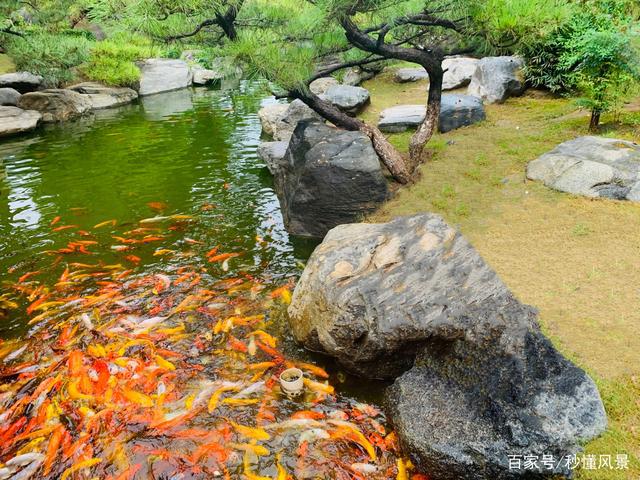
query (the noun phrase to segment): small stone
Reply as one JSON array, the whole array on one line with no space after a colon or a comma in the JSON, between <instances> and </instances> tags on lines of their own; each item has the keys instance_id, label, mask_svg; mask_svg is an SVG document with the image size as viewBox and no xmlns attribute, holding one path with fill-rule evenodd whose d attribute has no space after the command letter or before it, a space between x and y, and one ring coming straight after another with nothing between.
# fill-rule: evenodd
<instances>
[{"instance_id":1,"label":"small stone","mask_svg":"<svg viewBox=\"0 0 640 480\"><path fill-rule=\"evenodd\" d=\"M369 103L370 99L369 91L364 88L346 85L333 85L328 88L321 98L328 101L341 110L351 114L357 114L363 107Z\"/></svg>"},{"instance_id":2,"label":"small stone","mask_svg":"<svg viewBox=\"0 0 640 480\"><path fill-rule=\"evenodd\" d=\"M21 96L21 94L16 90L12 88L0 88L0 106L16 106Z\"/></svg>"}]
</instances>

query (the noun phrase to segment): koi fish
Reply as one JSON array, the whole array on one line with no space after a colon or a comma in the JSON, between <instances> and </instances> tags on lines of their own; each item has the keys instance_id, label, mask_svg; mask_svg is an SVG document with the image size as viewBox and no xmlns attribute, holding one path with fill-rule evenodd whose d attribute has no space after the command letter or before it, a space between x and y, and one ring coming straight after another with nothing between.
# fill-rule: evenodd
<instances>
[{"instance_id":1,"label":"koi fish","mask_svg":"<svg viewBox=\"0 0 640 480\"><path fill-rule=\"evenodd\" d=\"M333 394L335 390L333 386L327 384L314 381L305 377L303 380L304 385L308 388L314 391L319 392L326 394Z\"/></svg>"},{"instance_id":2,"label":"koi fish","mask_svg":"<svg viewBox=\"0 0 640 480\"><path fill-rule=\"evenodd\" d=\"M340 420L331 419L327 422L339 427L336 433L337 437L343 437L345 432L364 448L369 455L372 461L377 461L377 455L373 446L360 431L356 426L348 422Z\"/></svg>"},{"instance_id":3,"label":"koi fish","mask_svg":"<svg viewBox=\"0 0 640 480\"><path fill-rule=\"evenodd\" d=\"M73 465L65 470L59 480L65 480L77 471L87 468L91 467L103 461L101 458L92 458L82 461L78 462Z\"/></svg>"},{"instance_id":4,"label":"koi fish","mask_svg":"<svg viewBox=\"0 0 640 480\"><path fill-rule=\"evenodd\" d=\"M259 428L250 427L238 424L234 422L230 422L237 432L243 436L253 439L258 440L268 440L271 438L270 434L263 429Z\"/></svg>"}]
</instances>

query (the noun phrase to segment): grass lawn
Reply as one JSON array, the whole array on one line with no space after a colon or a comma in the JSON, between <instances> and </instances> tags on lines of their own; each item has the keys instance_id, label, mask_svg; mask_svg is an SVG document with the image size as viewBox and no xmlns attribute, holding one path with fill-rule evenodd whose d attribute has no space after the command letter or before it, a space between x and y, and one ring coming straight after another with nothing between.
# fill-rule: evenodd
<instances>
[{"instance_id":1,"label":"grass lawn","mask_svg":"<svg viewBox=\"0 0 640 480\"><path fill-rule=\"evenodd\" d=\"M522 301L538 308L543 329L561 351L591 374L598 383L609 417L609 429L603 436L586 446L586 454L628 454L632 466L627 471L581 470L578 479L640 479L640 204L578 197L554 191L524 178L526 163L564 141L587 134L588 114L576 109L574 101L532 91L523 97L508 100L504 105L487 105L487 120L480 124L435 136L430 143L430 157L419 169L419 176L413 185L400 189L396 197L381 208L369 221L386 221L394 216L426 211L437 212L459 228ZM426 96L426 83L393 84L390 72L364 84L371 92L372 104L361 116L374 123L382 109L393 105L422 103ZM601 135L640 141L640 104L631 104L618 119L606 118ZM389 136L393 144L406 151L411 132Z\"/></svg>"},{"instance_id":2,"label":"grass lawn","mask_svg":"<svg viewBox=\"0 0 640 480\"><path fill-rule=\"evenodd\" d=\"M15 71L15 66L13 62L9 56L5 54L0 54L0 74L10 73Z\"/></svg>"}]
</instances>

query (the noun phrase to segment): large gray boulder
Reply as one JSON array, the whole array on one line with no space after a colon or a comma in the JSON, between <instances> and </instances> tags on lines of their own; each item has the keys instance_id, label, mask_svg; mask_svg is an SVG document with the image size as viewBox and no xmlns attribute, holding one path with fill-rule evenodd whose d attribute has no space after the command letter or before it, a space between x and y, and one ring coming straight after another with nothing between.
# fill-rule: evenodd
<instances>
[{"instance_id":1,"label":"large gray boulder","mask_svg":"<svg viewBox=\"0 0 640 480\"><path fill-rule=\"evenodd\" d=\"M289 104L273 104L267 105L259 110L258 115L261 122L263 133L277 141L289 141L298 123L303 120L315 120L322 121L321 117L299 99L297 99Z\"/></svg>"},{"instance_id":2,"label":"large gray boulder","mask_svg":"<svg viewBox=\"0 0 640 480\"><path fill-rule=\"evenodd\" d=\"M316 95L321 95L325 94L330 87L339 85L338 80L332 77L322 77L313 81L309 86L310 91Z\"/></svg>"},{"instance_id":3,"label":"large gray boulder","mask_svg":"<svg viewBox=\"0 0 640 480\"><path fill-rule=\"evenodd\" d=\"M185 88L192 85L193 73L188 64L182 60L158 58L153 58L142 61L138 63L141 73L139 92L140 96L150 95Z\"/></svg>"},{"instance_id":4,"label":"large gray boulder","mask_svg":"<svg viewBox=\"0 0 640 480\"><path fill-rule=\"evenodd\" d=\"M116 107L130 103L138 98L138 93L131 88L110 87L94 82L85 82L69 87L69 89L81 94L91 103L91 109L95 110Z\"/></svg>"},{"instance_id":5,"label":"large gray boulder","mask_svg":"<svg viewBox=\"0 0 640 480\"><path fill-rule=\"evenodd\" d=\"M507 98L522 95L526 87L523 71L524 66L524 62L522 58L511 56L504 56L500 57L485 57L479 61L468 88L467 94L482 98L487 103L503 103Z\"/></svg>"},{"instance_id":6,"label":"large gray boulder","mask_svg":"<svg viewBox=\"0 0 640 480\"><path fill-rule=\"evenodd\" d=\"M272 175L277 175L279 172L280 164L286 153L289 143L286 141L276 141L272 142L262 142L259 146L257 151L258 155L265 163L268 169Z\"/></svg>"},{"instance_id":7,"label":"large gray boulder","mask_svg":"<svg viewBox=\"0 0 640 480\"><path fill-rule=\"evenodd\" d=\"M41 113L43 122L56 122L65 121L79 117L89 112L92 107L91 101L86 96L74 91L66 89L50 89L40 91L27 93L22 96L18 103L19 107L26 110L35 110Z\"/></svg>"},{"instance_id":8,"label":"large gray boulder","mask_svg":"<svg viewBox=\"0 0 640 480\"><path fill-rule=\"evenodd\" d=\"M26 72L16 72L14 73L9 73L0 75L0 88L12 88L21 93L31 92L39 89L43 82L43 77Z\"/></svg>"},{"instance_id":9,"label":"large gray boulder","mask_svg":"<svg viewBox=\"0 0 640 480\"><path fill-rule=\"evenodd\" d=\"M363 107L369 103L370 99L370 95L368 90L362 87L346 85L332 85L320 97L325 100L328 101L341 110L351 114L357 114Z\"/></svg>"},{"instance_id":10,"label":"large gray boulder","mask_svg":"<svg viewBox=\"0 0 640 480\"><path fill-rule=\"evenodd\" d=\"M21 94L16 90L12 88L0 88L0 106L16 106L21 96Z\"/></svg>"},{"instance_id":11,"label":"large gray boulder","mask_svg":"<svg viewBox=\"0 0 640 480\"><path fill-rule=\"evenodd\" d=\"M465 126L471 125L478 122L485 120L486 116L482 100L480 98L467 95L459 95L447 94L441 96L441 110L439 118L439 131L443 133Z\"/></svg>"},{"instance_id":12,"label":"large gray boulder","mask_svg":"<svg viewBox=\"0 0 640 480\"><path fill-rule=\"evenodd\" d=\"M453 57L448 57L443 60L442 67L445 71L443 78L442 90L450 90L460 88L468 85L477 67L479 60L471 57L462 57L457 56Z\"/></svg>"},{"instance_id":13,"label":"large gray boulder","mask_svg":"<svg viewBox=\"0 0 640 480\"><path fill-rule=\"evenodd\" d=\"M421 67L412 68L410 67L408 68L401 68L397 70L394 75L394 80L399 83L415 82L421 80L428 80L429 76L425 69Z\"/></svg>"},{"instance_id":14,"label":"large gray boulder","mask_svg":"<svg viewBox=\"0 0 640 480\"><path fill-rule=\"evenodd\" d=\"M39 112L31 110L23 110L19 108L11 106L0 106L0 137L10 136L35 129L41 120L42 116Z\"/></svg>"},{"instance_id":15,"label":"large gray boulder","mask_svg":"<svg viewBox=\"0 0 640 480\"><path fill-rule=\"evenodd\" d=\"M441 98L441 112L439 118L439 131L443 133L484 120L486 116L482 100L476 97L466 95L444 94ZM401 105L382 110L377 127L383 132L398 133L409 129L418 127L425 120L426 110L426 105Z\"/></svg>"},{"instance_id":16,"label":"large gray boulder","mask_svg":"<svg viewBox=\"0 0 640 480\"><path fill-rule=\"evenodd\" d=\"M275 186L282 209L285 225L290 233L305 237L322 238L329 230L337 225L351 222L376 209L388 196L387 182L382 172L379 159L372 146L370 139L364 133L339 130L316 121L301 121L296 128L285 155L275 169Z\"/></svg>"},{"instance_id":17,"label":"large gray boulder","mask_svg":"<svg viewBox=\"0 0 640 480\"><path fill-rule=\"evenodd\" d=\"M527 175L529 179L542 181L548 187L565 192L590 197L601 197L620 200L640 201L640 145L628 141L591 136L584 136L561 144L551 151L530 162L527 167Z\"/></svg>"},{"instance_id":18,"label":"large gray boulder","mask_svg":"<svg viewBox=\"0 0 640 480\"><path fill-rule=\"evenodd\" d=\"M309 349L330 355L351 372L371 378L397 378L387 393L388 412L403 446L415 464L435 480L476 480L550 477L550 472L509 471L509 455L554 455L556 459L577 452L579 444L600 434L606 426L604 408L592 379L557 352L540 331L534 309L519 302L474 248L438 215L424 214L398 218L388 223L340 225L329 232L311 256L295 290L288 314L295 338ZM569 468L560 466L556 471L566 475Z\"/></svg>"}]
</instances>

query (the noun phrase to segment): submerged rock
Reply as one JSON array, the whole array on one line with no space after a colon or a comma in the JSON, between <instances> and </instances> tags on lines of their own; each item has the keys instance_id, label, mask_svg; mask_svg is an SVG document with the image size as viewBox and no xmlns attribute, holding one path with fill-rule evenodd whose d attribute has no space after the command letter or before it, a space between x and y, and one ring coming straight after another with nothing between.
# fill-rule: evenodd
<instances>
[{"instance_id":1,"label":"submerged rock","mask_svg":"<svg viewBox=\"0 0 640 480\"><path fill-rule=\"evenodd\" d=\"M43 77L26 72L14 72L16 73L11 73L0 75L0 88L12 88L21 93L28 93L39 89L43 82Z\"/></svg>"},{"instance_id":2,"label":"submerged rock","mask_svg":"<svg viewBox=\"0 0 640 480\"><path fill-rule=\"evenodd\" d=\"M443 133L484 120L486 117L482 100L476 97L465 95L444 94L441 98L441 112L439 118L439 131ZM412 128L417 128L424 120L426 113L426 105L401 105L386 109L381 112L378 127L382 131L396 133Z\"/></svg>"},{"instance_id":3,"label":"submerged rock","mask_svg":"<svg viewBox=\"0 0 640 480\"><path fill-rule=\"evenodd\" d=\"M3 137L29 131L35 129L41 120L42 116L39 112L31 110L25 110L12 106L0 106L0 137Z\"/></svg>"},{"instance_id":4,"label":"submerged rock","mask_svg":"<svg viewBox=\"0 0 640 480\"><path fill-rule=\"evenodd\" d=\"M0 106L16 106L21 96L21 94L16 90L12 88L0 88Z\"/></svg>"},{"instance_id":5,"label":"submerged rock","mask_svg":"<svg viewBox=\"0 0 640 480\"><path fill-rule=\"evenodd\" d=\"M315 120L322 121L321 117L299 99L297 99L289 104L274 104L268 105L260 109L258 113L261 123L263 132L277 141L289 141L298 123L304 120Z\"/></svg>"},{"instance_id":6,"label":"submerged rock","mask_svg":"<svg viewBox=\"0 0 640 480\"><path fill-rule=\"evenodd\" d=\"M84 82L68 88L85 96L91 104L91 108L95 110L100 109L116 107L130 103L138 98L138 93L129 88L119 87L110 87L94 82Z\"/></svg>"},{"instance_id":7,"label":"submerged rock","mask_svg":"<svg viewBox=\"0 0 640 480\"><path fill-rule=\"evenodd\" d=\"M522 95L526 87L523 73L524 63L522 58L511 56L503 56L501 57L485 57L478 62L477 67L469 85L467 93L470 95L482 98L486 103L503 103L507 98Z\"/></svg>"},{"instance_id":8,"label":"submerged rock","mask_svg":"<svg viewBox=\"0 0 640 480\"><path fill-rule=\"evenodd\" d=\"M193 76L193 72L185 61L181 60L158 58L153 58L142 61L138 63L141 73L139 89L140 96L148 95L181 89L192 85Z\"/></svg>"},{"instance_id":9,"label":"submerged rock","mask_svg":"<svg viewBox=\"0 0 640 480\"><path fill-rule=\"evenodd\" d=\"M591 136L584 136L561 144L551 151L530 162L527 167L527 178L534 180L541 180L547 187L569 193L591 197L601 197L620 200L640 201L640 145L629 141Z\"/></svg>"},{"instance_id":10,"label":"submerged rock","mask_svg":"<svg viewBox=\"0 0 640 480\"><path fill-rule=\"evenodd\" d=\"M295 338L309 349L331 355L350 371L371 378L398 378L387 392L389 412L400 439L415 464L435 480L537 478L550 477L551 472L509 471L509 455L553 455L557 458L577 452L579 443L597 436L606 426L605 412L594 382L584 372L560 355L540 332L534 309L519 302L473 247L438 215L426 214L398 218L388 223L340 225L329 232L312 255L295 290L288 314ZM557 472L566 474L569 468L558 466Z\"/></svg>"},{"instance_id":11,"label":"submerged rock","mask_svg":"<svg viewBox=\"0 0 640 480\"><path fill-rule=\"evenodd\" d=\"M339 224L352 222L361 216L371 212L388 197L387 182L383 175L378 157L373 148L370 140L364 133L339 130L315 121L302 121L296 128L285 156L274 169L276 190L281 204L285 225L290 233L300 236L322 238L327 231Z\"/></svg>"},{"instance_id":12,"label":"submerged rock","mask_svg":"<svg viewBox=\"0 0 640 480\"><path fill-rule=\"evenodd\" d=\"M369 103L370 99L369 91L364 88L360 87L345 85L334 85L329 87L321 97L323 99L331 103L342 111L352 114L358 113L363 107Z\"/></svg>"},{"instance_id":13,"label":"submerged rock","mask_svg":"<svg viewBox=\"0 0 640 480\"><path fill-rule=\"evenodd\" d=\"M25 93L20 99L18 105L21 109L39 111L42 115L42 122L56 122L70 120L81 116L89 112L92 107L92 103L86 96L74 91L66 89L49 89L36 92Z\"/></svg>"}]
</instances>

